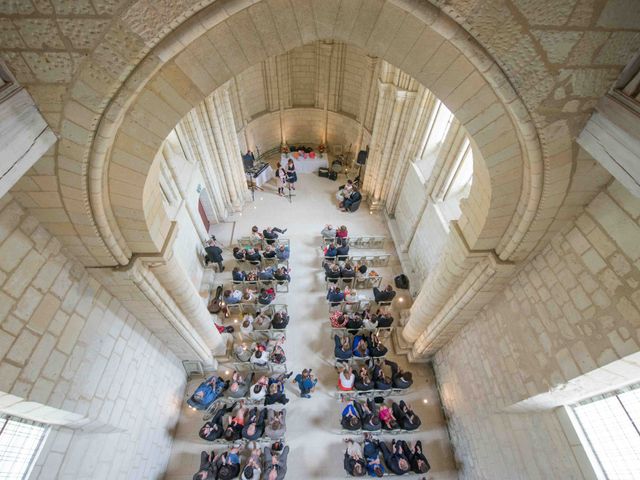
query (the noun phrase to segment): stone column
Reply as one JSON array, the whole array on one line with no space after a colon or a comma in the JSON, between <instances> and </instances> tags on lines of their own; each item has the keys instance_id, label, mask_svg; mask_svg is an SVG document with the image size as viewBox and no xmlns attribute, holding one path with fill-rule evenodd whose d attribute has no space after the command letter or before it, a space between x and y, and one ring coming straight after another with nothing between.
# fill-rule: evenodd
<instances>
[{"instance_id":1,"label":"stone column","mask_svg":"<svg viewBox=\"0 0 640 480\"><path fill-rule=\"evenodd\" d=\"M201 297L179 261L174 254L173 245L177 231L177 223L173 222L169 233L162 250L158 256L145 257L141 255L140 259L155 276L185 317L203 340L212 355L219 355L224 353L225 346L222 338L215 327L212 316L206 308L205 300Z\"/></svg>"},{"instance_id":2,"label":"stone column","mask_svg":"<svg viewBox=\"0 0 640 480\"><path fill-rule=\"evenodd\" d=\"M378 99L372 137L372 148L370 152L364 180L363 189L372 210L381 210L392 197L395 206L395 199L401 180L411 159L406 155L407 147L414 136L417 117L421 110L414 107L418 94L418 85L415 81L392 66L384 62L380 74Z\"/></svg>"},{"instance_id":3,"label":"stone column","mask_svg":"<svg viewBox=\"0 0 640 480\"><path fill-rule=\"evenodd\" d=\"M410 310L409 318L404 327L402 334L405 340L414 343L410 358L414 360L430 356L446 343L497 293L502 289L515 270L513 263L500 261L493 251L474 251L469 249L457 222L451 222L451 230L443 257L437 268L429 274Z\"/></svg>"},{"instance_id":4,"label":"stone column","mask_svg":"<svg viewBox=\"0 0 640 480\"><path fill-rule=\"evenodd\" d=\"M176 132L185 153L188 153L188 158L200 167L207 188L214 203L214 205L219 217L223 219L227 217L229 210L230 199L226 187L222 181L223 177L219 173L221 167L216 159L212 154L206 140L199 118L195 111L191 111L176 127Z\"/></svg>"}]
</instances>

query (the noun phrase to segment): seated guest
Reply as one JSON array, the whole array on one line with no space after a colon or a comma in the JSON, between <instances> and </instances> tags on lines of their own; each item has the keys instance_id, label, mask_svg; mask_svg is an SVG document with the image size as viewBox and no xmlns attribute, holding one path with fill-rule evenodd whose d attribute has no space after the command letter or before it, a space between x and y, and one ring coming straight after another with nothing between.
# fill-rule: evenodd
<instances>
[{"instance_id":1,"label":"seated guest","mask_svg":"<svg viewBox=\"0 0 640 480\"><path fill-rule=\"evenodd\" d=\"M340 268L338 264L330 263L326 262L328 263L324 263L325 277L326 280L332 283L337 283L338 279L340 278L341 274Z\"/></svg>"},{"instance_id":2,"label":"seated guest","mask_svg":"<svg viewBox=\"0 0 640 480\"><path fill-rule=\"evenodd\" d=\"M234 267L232 271L232 277L233 281L244 281L247 274L243 271L239 271L241 270L237 267Z\"/></svg>"},{"instance_id":3,"label":"seated guest","mask_svg":"<svg viewBox=\"0 0 640 480\"><path fill-rule=\"evenodd\" d=\"M262 305L269 305L275 298L275 291L271 288L267 289L263 288L261 288L260 294L258 297L258 303Z\"/></svg>"},{"instance_id":4,"label":"seated guest","mask_svg":"<svg viewBox=\"0 0 640 480\"><path fill-rule=\"evenodd\" d=\"M276 403L286 404L289 400L285 394L285 390L284 385L286 381L292 373L291 371L289 374L281 374L278 376L269 378L268 382L269 382L267 393L265 397L265 405L272 405Z\"/></svg>"},{"instance_id":5,"label":"seated guest","mask_svg":"<svg viewBox=\"0 0 640 480\"><path fill-rule=\"evenodd\" d=\"M414 473L427 473L430 469L430 465L423 453L421 440L419 440L416 442L413 449L410 449L406 441L402 440L400 446L404 454L408 458L411 468Z\"/></svg>"},{"instance_id":6,"label":"seated guest","mask_svg":"<svg viewBox=\"0 0 640 480\"><path fill-rule=\"evenodd\" d=\"M268 364L268 355L265 351L260 349L256 349L252 355L250 359L250 363L258 367L266 367Z\"/></svg>"},{"instance_id":7,"label":"seated guest","mask_svg":"<svg viewBox=\"0 0 640 480\"><path fill-rule=\"evenodd\" d=\"M232 398L241 398L247 395L254 375L252 372L248 376L236 371L233 374L230 380L228 389L227 390L227 395Z\"/></svg>"},{"instance_id":8,"label":"seated guest","mask_svg":"<svg viewBox=\"0 0 640 480\"><path fill-rule=\"evenodd\" d=\"M348 320L346 326L348 332L355 335L363 326L362 318L358 313L353 313L348 316Z\"/></svg>"},{"instance_id":9,"label":"seated guest","mask_svg":"<svg viewBox=\"0 0 640 480\"><path fill-rule=\"evenodd\" d=\"M243 293L239 290L235 289L233 290L226 290L223 294L223 299L226 304L237 304L241 302Z\"/></svg>"},{"instance_id":10,"label":"seated guest","mask_svg":"<svg viewBox=\"0 0 640 480\"><path fill-rule=\"evenodd\" d=\"M370 353L366 339L361 335L355 335L353 342L353 355L360 358L369 357Z\"/></svg>"},{"instance_id":11,"label":"seated guest","mask_svg":"<svg viewBox=\"0 0 640 480\"><path fill-rule=\"evenodd\" d=\"M289 322L289 316L285 311L275 312L271 324L271 328L280 330L286 328Z\"/></svg>"},{"instance_id":12,"label":"seated guest","mask_svg":"<svg viewBox=\"0 0 640 480\"><path fill-rule=\"evenodd\" d=\"M226 389L227 385L220 377L213 375L200 384L195 391L187 401L190 406L198 410L204 410L210 406L217 398L221 396L223 391Z\"/></svg>"},{"instance_id":13,"label":"seated guest","mask_svg":"<svg viewBox=\"0 0 640 480\"><path fill-rule=\"evenodd\" d=\"M362 264L358 264L355 266L356 276L359 278L365 278L368 268L366 264L364 263L360 263Z\"/></svg>"},{"instance_id":14,"label":"seated guest","mask_svg":"<svg viewBox=\"0 0 640 480\"><path fill-rule=\"evenodd\" d=\"M254 290L246 287L242 296L241 302L246 304L249 303L255 303L257 299L255 293L257 292Z\"/></svg>"},{"instance_id":15,"label":"seated guest","mask_svg":"<svg viewBox=\"0 0 640 480\"><path fill-rule=\"evenodd\" d=\"M344 225L343 225L339 227L336 233L336 237L341 238L347 238L348 236L348 231L346 226Z\"/></svg>"},{"instance_id":16,"label":"seated guest","mask_svg":"<svg viewBox=\"0 0 640 480\"><path fill-rule=\"evenodd\" d=\"M261 383L257 383L250 387L249 395L249 399L253 401L263 401L266 396L267 388L268 388L265 384Z\"/></svg>"},{"instance_id":17,"label":"seated guest","mask_svg":"<svg viewBox=\"0 0 640 480\"><path fill-rule=\"evenodd\" d=\"M369 373L366 367L361 367L356 377L354 384L354 388L358 391L369 391L374 389L375 384L371 378Z\"/></svg>"},{"instance_id":18,"label":"seated guest","mask_svg":"<svg viewBox=\"0 0 640 480\"><path fill-rule=\"evenodd\" d=\"M381 291L376 287L373 288L374 298L376 302L387 302L392 301L396 294L391 285L387 285L385 289Z\"/></svg>"},{"instance_id":19,"label":"seated guest","mask_svg":"<svg viewBox=\"0 0 640 480\"><path fill-rule=\"evenodd\" d=\"M390 366L391 370L391 377L392 383L394 388L407 389L412 385L412 376L411 372L405 372L399 368L398 364L389 360L385 360L385 364Z\"/></svg>"},{"instance_id":20,"label":"seated guest","mask_svg":"<svg viewBox=\"0 0 640 480\"><path fill-rule=\"evenodd\" d=\"M223 405L217 408L214 413L212 418L203 425L200 430L199 433L200 438L209 441L213 441L221 438L224 430L223 423L224 415L232 410L232 407L226 407Z\"/></svg>"},{"instance_id":21,"label":"seated guest","mask_svg":"<svg viewBox=\"0 0 640 480\"><path fill-rule=\"evenodd\" d=\"M379 431L381 428L378 409L375 403L372 399L367 399L366 402L355 402L354 405L358 413L359 418L361 419L362 429L369 432L374 431Z\"/></svg>"},{"instance_id":22,"label":"seated guest","mask_svg":"<svg viewBox=\"0 0 640 480\"><path fill-rule=\"evenodd\" d=\"M245 272L245 281L251 281L253 282L258 280L258 270L256 269L254 269L247 272Z\"/></svg>"},{"instance_id":23,"label":"seated guest","mask_svg":"<svg viewBox=\"0 0 640 480\"><path fill-rule=\"evenodd\" d=\"M279 281L291 281L291 276L290 278L289 270L284 267L280 267L275 270L274 274L274 278Z\"/></svg>"},{"instance_id":24,"label":"seated guest","mask_svg":"<svg viewBox=\"0 0 640 480\"><path fill-rule=\"evenodd\" d=\"M365 475L366 471L366 464L363 455L361 446L353 441L352 439L346 439L347 447L344 456L344 468L347 472L349 474L355 477L360 477Z\"/></svg>"},{"instance_id":25,"label":"seated guest","mask_svg":"<svg viewBox=\"0 0 640 480\"><path fill-rule=\"evenodd\" d=\"M385 356L388 350L382 343L379 339L378 334L371 334L369 343L370 357L381 357Z\"/></svg>"},{"instance_id":26,"label":"seated guest","mask_svg":"<svg viewBox=\"0 0 640 480\"><path fill-rule=\"evenodd\" d=\"M253 325L254 330L266 330L270 328L271 326L272 320L268 315L264 313L260 313L254 320Z\"/></svg>"},{"instance_id":27,"label":"seated guest","mask_svg":"<svg viewBox=\"0 0 640 480\"><path fill-rule=\"evenodd\" d=\"M379 441L373 438L370 433L365 433L363 451L367 465L367 469L369 476L378 477L383 477L385 470L379 458L380 450Z\"/></svg>"},{"instance_id":28,"label":"seated guest","mask_svg":"<svg viewBox=\"0 0 640 480\"><path fill-rule=\"evenodd\" d=\"M404 430L410 431L415 430L421 425L421 420L405 402L402 399L399 404L393 401L392 407L392 411L394 416L397 420L400 427Z\"/></svg>"},{"instance_id":29,"label":"seated guest","mask_svg":"<svg viewBox=\"0 0 640 480\"><path fill-rule=\"evenodd\" d=\"M267 414L267 409L262 409L260 412L256 406L248 412L245 424L242 430L242 438L249 440L255 440L263 436L265 426L265 422Z\"/></svg>"},{"instance_id":30,"label":"seated guest","mask_svg":"<svg viewBox=\"0 0 640 480\"><path fill-rule=\"evenodd\" d=\"M392 443L392 451L384 442L380 441L380 447L385 463L391 472L397 475L402 475L410 471L410 464L409 460L403 451L401 444L398 442Z\"/></svg>"},{"instance_id":31,"label":"seated guest","mask_svg":"<svg viewBox=\"0 0 640 480\"><path fill-rule=\"evenodd\" d=\"M231 414L223 434L224 439L231 442L238 440L242 437L242 430L245 422L245 418L249 410L244 406L244 402L240 400L241 401L233 405Z\"/></svg>"},{"instance_id":32,"label":"seated guest","mask_svg":"<svg viewBox=\"0 0 640 480\"><path fill-rule=\"evenodd\" d=\"M282 345L279 343L274 346L269 355L269 361L277 365L282 365L286 363L286 356L283 349Z\"/></svg>"},{"instance_id":33,"label":"seated guest","mask_svg":"<svg viewBox=\"0 0 640 480\"><path fill-rule=\"evenodd\" d=\"M340 304L344 299L344 294L340 289L339 287L330 287L327 294L327 299L331 304L331 306L336 306Z\"/></svg>"},{"instance_id":34,"label":"seated guest","mask_svg":"<svg viewBox=\"0 0 640 480\"><path fill-rule=\"evenodd\" d=\"M336 254L337 258L339 261L343 261L347 259L349 254L349 250L350 248L346 241L339 241L336 250Z\"/></svg>"},{"instance_id":35,"label":"seated guest","mask_svg":"<svg viewBox=\"0 0 640 480\"><path fill-rule=\"evenodd\" d=\"M214 466L215 456L213 451L208 455L206 451L202 451L199 471L193 476L193 480L216 480L217 470L213 470Z\"/></svg>"},{"instance_id":36,"label":"seated guest","mask_svg":"<svg viewBox=\"0 0 640 480\"><path fill-rule=\"evenodd\" d=\"M233 348L233 352L236 359L240 362L248 362L253 355L253 351L244 345L235 345Z\"/></svg>"},{"instance_id":37,"label":"seated guest","mask_svg":"<svg viewBox=\"0 0 640 480\"><path fill-rule=\"evenodd\" d=\"M378 328L386 328L391 327L392 324L394 319L393 318L390 313L383 313L378 310L376 314L376 321Z\"/></svg>"},{"instance_id":38,"label":"seated guest","mask_svg":"<svg viewBox=\"0 0 640 480\"><path fill-rule=\"evenodd\" d=\"M324 256L327 257L336 257L337 255L337 248L335 244L333 243L328 244L324 249Z\"/></svg>"},{"instance_id":39,"label":"seated guest","mask_svg":"<svg viewBox=\"0 0 640 480\"><path fill-rule=\"evenodd\" d=\"M353 269L351 264L350 263L346 263L344 267L341 271L340 274L342 278L353 278L357 275Z\"/></svg>"},{"instance_id":40,"label":"seated guest","mask_svg":"<svg viewBox=\"0 0 640 480\"><path fill-rule=\"evenodd\" d=\"M267 267L260 271L258 275L259 280L274 280L274 267Z\"/></svg>"},{"instance_id":41,"label":"seated guest","mask_svg":"<svg viewBox=\"0 0 640 480\"><path fill-rule=\"evenodd\" d=\"M265 429L265 435L274 440L281 439L284 435L286 431L286 410L278 410L268 409L267 423Z\"/></svg>"},{"instance_id":42,"label":"seated guest","mask_svg":"<svg viewBox=\"0 0 640 480\"><path fill-rule=\"evenodd\" d=\"M392 387L392 383L390 378L383 373L380 373L374 381L375 383L375 389L378 390L390 390Z\"/></svg>"},{"instance_id":43,"label":"seated guest","mask_svg":"<svg viewBox=\"0 0 640 480\"><path fill-rule=\"evenodd\" d=\"M239 451L241 447L237 446L233 446L230 450L219 455L215 461L217 469L217 480L230 480L238 476L240 472L240 460Z\"/></svg>"},{"instance_id":44,"label":"seated guest","mask_svg":"<svg viewBox=\"0 0 640 480\"><path fill-rule=\"evenodd\" d=\"M345 328L348 320L348 316L343 313L344 312L337 311L330 313L330 323L332 328Z\"/></svg>"},{"instance_id":45,"label":"seated guest","mask_svg":"<svg viewBox=\"0 0 640 480\"><path fill-rule=\"evenodd\" d=\"M337 359L342 360L346 360L352 358L352 351L350 339L348 336L338 337L340 336L336 335L334 337L335 346L334 351L334 355Z\"/></svg>"},{"instance_id":46,"label":"seated guest","mask_svg":"<svg viewBox=\"0 0 640 480\"><path fill-rule=\"evenodd\" d=\"M352 431L359 430L361 427L361 422L357 412L352 401L350 401L343 410L341 416L341 424L344 429Z\"/></svg>"},{"instance_id":47,"label":"seated guest","mask_svg":"<svg viewBox=\"0 0 640 480\"><path fill-rule=\"evenodd\" d=\"M240 330L243 335L247 335L253 332L253 324L254 318L250 315L245 315L242 322L240 329Z\"/></svg>"},{"instance_id":48,"label":"seated guest","mask_svg":"<svg viewBox=\"0 0 640 480\"><path fill-rule=\"evenodd\" d=\"M343 211L350 211L352 205L362 200L362 196L360 192L355 188L354 189L350 196L344 200L343 205Z\"/></svg>"},{"instance_id":49,"label":"seated guest","mask_svg":"<svg viewBox=\"0 0 640 480\"><path fill-rule=\"evenodd\" d=\"M265 248L263 254L262 254L264 258L275 258L276 256L276 252L273 248L272 245L268 244Z\"/></svg>"},{"instance_id":50,"label":"seated guest","mask_svg":"<svg viewBox=\"0 0 640 480\"><path fill-rule=\"evenodd\" d=\"M365 312L367 313L362 317L363 327L364 328L368 330L374 330L379 327L378 326L377 322L377 318L376 316L372 316L369 312Z\"/></svg>"},{"instance_id":51,"label":"seated guest","mask_svg":"<svg viewBox=\"0 0 640 480\"><path fill-rule=\"evenodd\" d=\"M273 447L264 447L264 467L263 480L282 480L285 478L287 470L287 459L289 451L289 446L285 446L281 453L276 453L273 451Z\"/></svg>"},{"instance_id":52,"label":"seated guest","mask_svg":"<svg viewBox=\"0 0 640 480\"><path fill-rule=\"evenodd\" d=\"M240 248L241 247L234 247L233 250L233 255L236 260L243 261L245 260L245 250Z\"/></svg>"},{"instance_id":53,"label":"seated guest","mask_svg":"<svg viewBox=\"0 0 640 480\"><path fill-rule=\"evenodd\" d=\"M336 195L336 197L341 207L344 201L344 200L350 196L353 190L353 181L349 180L348 179L346 184L341 186L338 191Z\"/></svg>"},{"instance_id":54,"label":"seated guest","mask_svg":"<svg viewBox=\"0 0 640 480\"><path fill-rule=\"evenodd\" d=\"M348 367L338 368L339 374L338 385L338 389L342 391L352 391L353 389L356 377L352 369Z\"/></svg>"},{"instance_id":55,"label":"seated guest","mask_svg":"<svg viewBox=\"0 0 640 480\"><path fill-rule=\"evenodd\" d=\"M251 230L251 238L255 241L261 241L263 238L263 233L262 235L259 231L259 229L257 226L253 226Z\"/></svg>"},{"instance_id":56,"label":"seated guest","mask_svg":"<svg viewBox=\"0 0 640 480\"><path fill-rule=\"evenodd\" d=\"M262 453L254 441L254 445L251 451L251 454L245 466L242 471L242 474L240 480L260 480L262 463L261 458Z\"/></svg>"},{"instance_id":57,"label":"seated guest","mask_svg":"<svg viewBox=\"0 0 640 480\"><path fill-rule=\"evenodd\" d=\"M282 229L277 228L273 227L267 227L267 228L263 230L263 237L267 242L270 245L276 242L274 241L279 237L278 233L282 234L286 233L287 229L282 230Z\"/></svg>"},{"instance_id":58,"label":"seated guest","mask_svg":"<svg viewBox=\"0 0 640 480\"><path fill-rule=\"evenodd\" d=\"M336 236L337 231L332 225L328 224L322 229L321 234L323 238L335 238Z\"/></svg>"},{"instance_id":59,"label":"seated guest","mask_svg":"<svg viewBox=\"0 0 640 480\"><path fill-rule=\"evenodd\" d=\"M246 260L253 264L259 264L261 260L261 255L258 248L257 247L250 250L247 250L245 256Z\"/></svg>"},{"instance_id":60,"label":"seated guest","mask_svg":"<svg viewBox=\"0 0 640 480\"><path fill-rule=\"evenodd\" d=\"M279 260L282 261L288 260L290 255L289 248L289 247L283 244L282 244L280 245L279 245L276 251L276 255Z\"/></svg>"},{"instance_id":61,"label":"seated guest","mask_svg":"<svg viewBox=\"0 0 640 480\"><path fill-rule=\"evenodd\" d=\"M357 290L351 287L347 286L345 286L344 291L344 300L348 302L356 302L360 299L358 295Z\"/></svg>"},{"instance_id":62,"label":"seated guest","mask_svg":"<svg viewBox=\"0 0 640 480\"><path fill-rule=\"evenodd\" d=\"M398 428L398 423L396 418L394 417L392 409L385 405L382 405L379 410L379 416L382 425L382 429L387 430L393 430Z\"/></svg>"}]
</instances>

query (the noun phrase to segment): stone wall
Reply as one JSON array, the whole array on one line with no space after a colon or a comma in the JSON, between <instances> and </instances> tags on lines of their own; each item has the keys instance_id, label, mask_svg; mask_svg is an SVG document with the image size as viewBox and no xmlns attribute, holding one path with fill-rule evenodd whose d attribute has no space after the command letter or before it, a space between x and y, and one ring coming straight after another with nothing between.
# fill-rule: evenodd
<instances>
[{"instance_id":1,"label":"stone wall","mask_svg":"<svg viewBox=\"0 0 640 480\"><path fill-rule=\"evenodd\" d=\"M463 478L521 479L525 471L527 478L583 478L558 419L552 410L531 411L515 414L502 413L506 407L530 403L529 410L536 407L530 399L544 398L547 404L552 404L555 396L563 402L583 398L638 378L640 366L631 356L639 351L640 332L640 200L629 195L619 183L614 182L608 189L597 196L577 219L560 232L542 252L527 263L486 309L435 356L434 362L457 456L462 465L461 474Z\"/></svg>"},{"instance_id":2,"label":"stone wall","mask_svg":"<svg viewBox=\"0 0 640 480\"><path fill-rule=\"evenodd\" d=\"M172 441L170 431L177 417L185 386L185 375L178 359L112 296L77 263L62 252L60 243L18 205L9 194L0 199L0 403L2 410L47 423L66 424L65 419L75 418L74 428L53 427L31 478L53 479L108 478L158 478L168 460Z\"/></svg>"}]
</instances>

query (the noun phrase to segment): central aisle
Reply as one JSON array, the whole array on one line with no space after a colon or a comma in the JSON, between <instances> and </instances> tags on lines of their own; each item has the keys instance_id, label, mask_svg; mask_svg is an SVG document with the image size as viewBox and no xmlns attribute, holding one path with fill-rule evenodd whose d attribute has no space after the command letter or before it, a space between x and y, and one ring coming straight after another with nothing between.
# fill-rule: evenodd
<instances>
[{"instance_id":1,"label":"central aisle","mask_svg":"<svg viewBox=\"0 0 640 480\"><path fill-rule=\"evenodd\" d=\"M321 267L320 231L325 224L347 225L350 235L390 235L381 214L370 215L366 207L355 213L343 213L336 207L335 192L344 177L335 182L310 174L302 174L292 201L277 196L273 184L265 185L266 191L255 193L255 202L247 204L242 212L228 221L236 221L233 236L234 245L239 237L248 235L252 226L288 228L286 235L291 241L290 267L292 280L289 293L279 293L274 303L287 303L291 321L287 328L285 348L288 369L298 373L304 368L312 368L319 381L311 399L300 398L297 386L287 383L287 431L285 436L289 449L287 480L347 478L343 467L344 437L340 435L339 415L343 407L334 395L337 378L334 368L333 345L330 335L324 278ZM407 440L421 439L432 468L426 477L430 479L457 479L450 443L440 408L431 368L424 365L410 365L415 381L410 394L401 397L411 403L422 420L422 426L417 434L401 436ZM201 423L185 408L178 429L166 480L190 480L197 467L199 452L208 446L196 436ZM400 269L392 243L388 240L385 251L393 255L389 267L376 269L383 277L383 285L390 283ZM215 284L229 285L234 261L230 253L229 238L217 238L225 244L225 272L217 276ZM372 290L359 292L372 298ZM406 475L402 478L422 478L417 475ZM392 350L390 339L384 343ZM399 358L400 365L405 366L404 358ZM370 251L357 249L357 254ZM190 462L191 471L184 470Z\"/></svg>"}]
</instances>

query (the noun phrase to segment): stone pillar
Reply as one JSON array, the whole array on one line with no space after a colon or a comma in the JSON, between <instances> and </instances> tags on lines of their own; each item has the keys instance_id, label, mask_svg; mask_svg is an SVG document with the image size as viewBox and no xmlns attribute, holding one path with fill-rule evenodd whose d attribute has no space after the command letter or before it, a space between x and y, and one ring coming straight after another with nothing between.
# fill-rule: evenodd
<instances>
[{"instance_id":1,"label":"stone pillar","mask_svg":"<svg viewBox=\"0 0 640 480\"><path fill-rule=\"evenodd\" d=\"M201 297L179 261L174 254L173 245L177 231L177 223L173 222L163 249L158 256L139 257L154 275L178 307L180 311L203 340L212 355L219 355L224 353L225 345L221 336L215 327L212 316L206 308L205 300Z\"/></svg>"},{"instance_id":2,"label":"stone pillar","mask_svg":"<svg viewBox=\"0 0 640 480\"><path fill-rule=\"evenodd\" d=\"M388 200L390 193L396 195L401 176L405 173L410 160L405 153L407 145L412 138L415 127L415 119L418 111L414 109L414 104L418 94L418 85L415 81L386 62L382 64L379 83L379 91L371 142L372 146L370 152L363 185L363 189L372 210L378 210L383 208ZM393 190L389 191L392 184Z\"/></svg>"},{"instance_id":3,"label":"stone pillar","mask_svg":"<svg viewBox=\"0 0 640 480\"><path fill-rule=\"evenodd\" d=\"M437 268L429 274L410 310L409 318L402 333L405 340L414 343L410 358L414 360L430 356L446 343L497 293L502 289L515 270L513 263L500 261L493 251L476 251L470 250L456 222L451 222L451 230L443 257Z\"/></svg>"},{"instance_id":4,"label":"stone pillar","mask_svg":"<svg viewBox=\"0 0 640 480\"><path fill-rule=\"evenodd\" d=\"M218 173L221 168L216 157L213 156L203 131L201 127L201 123L195 111L190 111L176 127L176 132L184 151L190 160L201 168L207 189L209 192L219 217L223 219L227 217L229 210L230 198L226 187L223 181L223 176Z\"/></svg>"}]
</instances>

